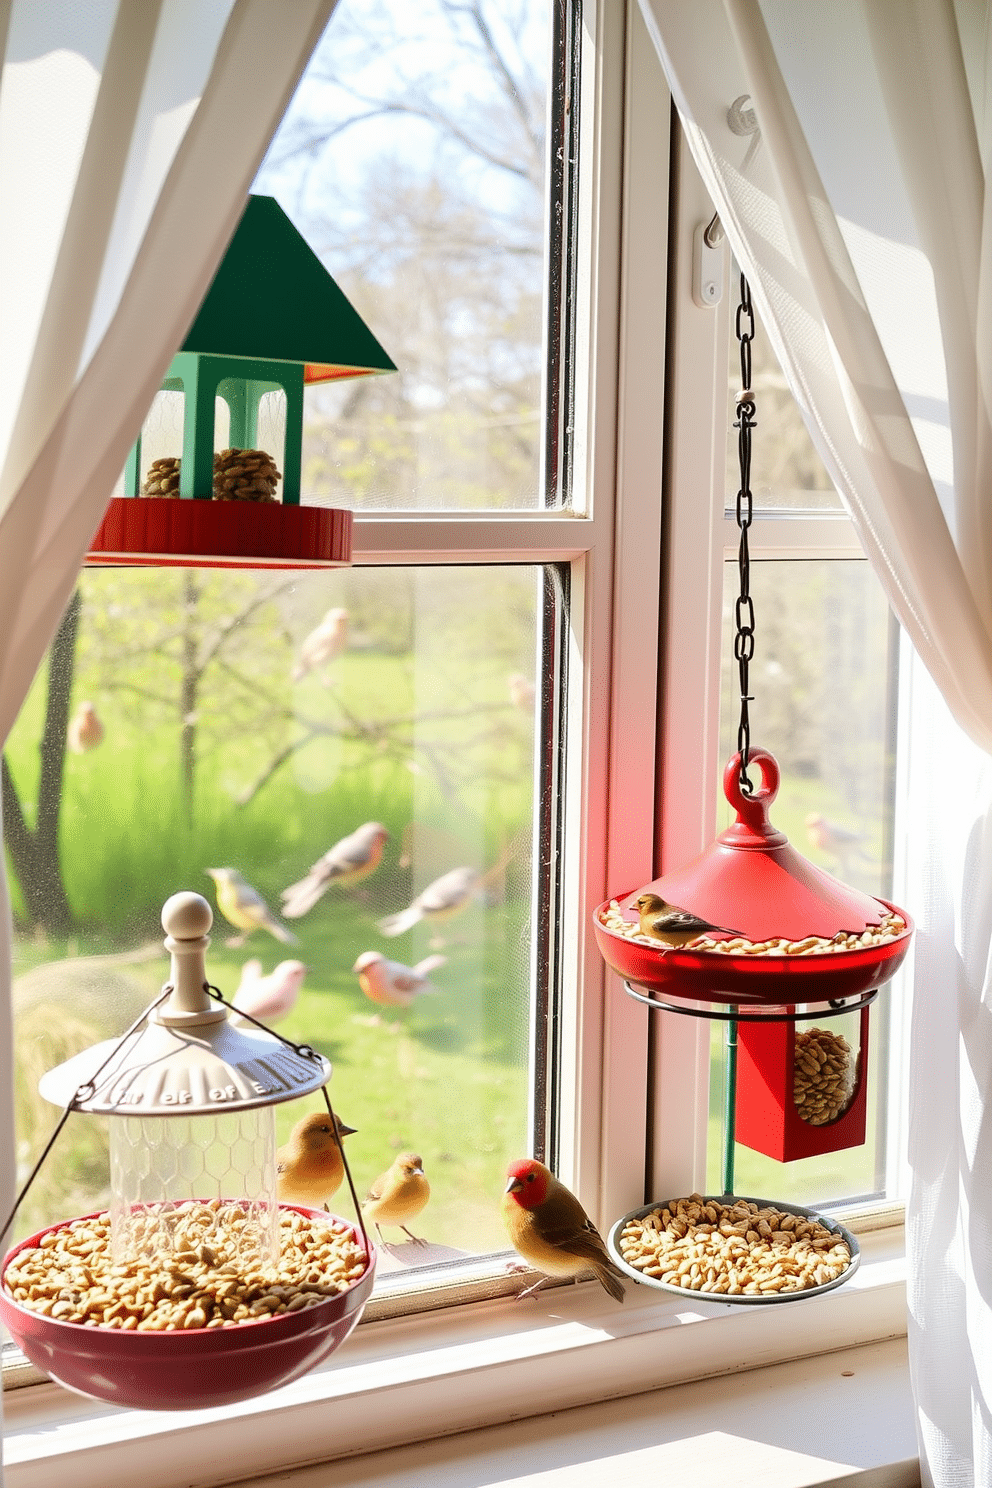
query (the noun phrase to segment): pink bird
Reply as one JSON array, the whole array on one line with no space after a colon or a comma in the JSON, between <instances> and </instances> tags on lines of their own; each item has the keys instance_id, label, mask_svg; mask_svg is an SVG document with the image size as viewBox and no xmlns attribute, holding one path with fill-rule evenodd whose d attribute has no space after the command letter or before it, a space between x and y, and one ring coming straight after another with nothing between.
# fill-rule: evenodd
<instances>
[{"instance_id":1,"label":"pink bird","mask_svg":"<svg viewBox=\"0 0 992 1488\"><path fill-rule=\"evenodd\" d=\"M535 703L536 691L535 683L519 672L515 672L508 677L508 687L510 700L514 706L524 711L532 711Z\"/></svg>"},{"instance_id":2,"label":"pink bird","mask_svg":"<svg viewBox=\"0 0 992 1488\"><path fill-rule=\"evenodd\" d=\"M368 951L359 956L353 968L358 977L361 989L370 1000L378 1004L408 1008L417 996L436 991L428 980L429 974L445 963L446 957L439 955L428 956L412 967L385 958L379 951Z\"/></svg>"},{"instance_id":3,"label":"pink bird","mask_svg":"<svg viewBox=\"0 0 992 1488\"><path fill-rule=\"evenodd\" d=\"M328 610L319 625L305 638L301 646L299 660L292 673L293 681L299 681L312 670L327 666L345 650L348 644L348 611L340 606Z\"/></svg>"},{"instance_id":4,"label":"pink bird","mask_svg":"<svg viewBox=\"0 0 992 1488\"><path fill-rule=\"evenodd\" d=\"M261 960L251 959L244 964L238 989L233 999L234 1008L264 1023L276 1022L289 1014L296 1003L302 983L308 969L305 964L297 960L285 960L279 963L271 974L263 976Z\"/></svg>"},{"instance_id":5,"label":"pink bird","mask_svg":"<svg viewBox=\"0 0 992 1488\"><path fill-rule=\"evenodd\" d=\"M76 712L68 726L67 740L69 749L74 753L81 754L96 748L104 739L104 729L91 702L85 701L80 703Z\"/></svg>"}]
</instances>

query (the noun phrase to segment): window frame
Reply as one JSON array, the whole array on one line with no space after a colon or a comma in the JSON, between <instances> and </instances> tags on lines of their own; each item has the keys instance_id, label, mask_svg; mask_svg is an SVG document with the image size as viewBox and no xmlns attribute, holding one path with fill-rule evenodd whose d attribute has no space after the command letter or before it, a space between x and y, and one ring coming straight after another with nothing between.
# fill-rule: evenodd
<instances>
[{"instance_id":1,"label":"window frame","mask_svg":"<svg viewBox=\"0 0 992 1488\"><path fill-rule=\"evenodd\" d=\"M566 775L563 795L564 959L559 1080L561 1111L558 1170L602 1227L659 1192L688 1190L704 1182L710 1031L704 1020L658 1018L625 995L596 948L590 917L594 906L701 850L715 830L712 763L717 751L729 296L706 310L691 301L692 229L712 212L678 131L661 67L635 1L584 0L571 507L519 512L356 512L354 564L560 563L571 567ZM363 1325L347 1356L271 1398L203 1416L172 1418L171 1431L187 1422L200 1482L321 1458L328 1432L298 1432L293 1422L301 1404L332 1426L359 1396L381 1411L390 1380L408 1385L410 1402L380 1438L349 1441L347 1451L369 1450L437 1430L435 1391L453 1378L451 1430L737 1368L903 1332L905 1326L898 1229L877 1229L878 1271L796 1309L688 1309L652 1297L606 1315L595 1285L552 1293L535 1318L494 1297L480 1308L461 1307ZM108 1480L108 1467L152 1448L165 1423L153 1414L87 1410L54 1384L29 1392L50 1420L95 1420L113 1447L59 1461L67 1488ZM692 1313L691 1357L658 1347ZM846 553L852 538L844 519L829 518L832 537ZM609 1343L624 1366L603 1385ZM808 542L810 535L775 519L782 535ZM480 1295L474 1284L453 1289L461 1302ZM867 1226L899 1223L893 1207ZM451 1356L429 1341L453 1338ZM762 520L759 540L776 538ZM679 375L666 378L666 353Z\"/></svg>"}]
</instances>

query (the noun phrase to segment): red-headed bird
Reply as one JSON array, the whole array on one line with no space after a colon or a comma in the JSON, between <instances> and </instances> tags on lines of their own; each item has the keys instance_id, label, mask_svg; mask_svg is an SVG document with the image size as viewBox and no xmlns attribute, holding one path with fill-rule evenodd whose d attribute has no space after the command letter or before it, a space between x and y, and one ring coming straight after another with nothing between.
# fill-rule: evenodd
<instances>
[{"instance_id":1,"label":"red-headed bird","mask_svg":"<svg viewBox=\"0 0 992 1488\"><path fill-rule=\"evenodd\" d=\"M533 1293L550 1277L575 1278L591 1270L606 1291L620 1303L624 1300L623 1274L610 1257L601 1236L576 1197L544 1164L534 1159L522 1159L511 1163L507 1171L507 1183L502 1200L502 1216L513 1247L528 1264L546 1274L539 1281L519 1294L518 1300Z\"/></svg>"},{"instance_id":2,"label":"red-headed bird","mask_svg":"<svg viewBox=\"0 0 992 1488\"><path fill-rule=\"evenodd\" d=\"M282 912L286 918L299 918L312 908L332 884L344 887L363 881L375 871L381 860L385 843L389 836L388 830L379 822L367 822L332 846L311 868L305 877L282 891Z\"/></svg>"}]
</instances>

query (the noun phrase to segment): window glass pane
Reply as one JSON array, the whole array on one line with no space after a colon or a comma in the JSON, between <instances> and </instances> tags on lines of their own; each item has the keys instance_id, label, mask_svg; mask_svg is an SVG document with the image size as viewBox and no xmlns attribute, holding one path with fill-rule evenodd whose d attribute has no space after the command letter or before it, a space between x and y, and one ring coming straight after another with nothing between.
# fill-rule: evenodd
<instances>
[{"instance_id":1,"label":"window glass pane","mask_svg":"<svg viewBox=\"0 0 992 1488\"><path fill-rule=\"evenodd\" d=\"M397 373L307 389L302 499L370 509L528 508L541 504L541 399L546 277L546 127L551 49L547 0L457 6L431 0L413 6L397 0L340 0L253 188L275 196L367 322L399 369Z\"/></svg>"},{"instance_id":2,"label":"window glass pane","mask_svg":"<svg viewBox=\"0 0 992 1488\"><path fill-rule=\"evenodd\" d=\"M888 606L871 568L863 561L751 562L750 585L756 617L755 654L750 670L751 746L769 749L778 759L782 781L770 818L800 852L838 878L874 896L890 897L896 635ZM884 1168L884 1075L888 988L871 1010L867 1141L864 1146L783 1165L738 1146L736 1190L808 1204L879 1192ZM736 562L725 565L721 762L736 752L740 689L733 649L734 602L740 585ZM720 1188L722 1128L723 1034L718 1028L713 1035L709 1172ZM851 1015L822 1024L857 1046L857 1018ZM721 830L735 818L721 791L718 824Z\"/></svg>"},{"instance_id":3,"label":"window glass pane","mask_svg":"<svg viewBox=\"0 0 992 1488\"><path fill-rule=\"evenodd\" d=\"M16 934L14 976L18 1059L18 1156L25 1177L58 1116L36 1093L39 1074L81 1048L122 1031L160 988L169 969L158 916L165 898L180 889L197 889L216 907L208 974L228 997L256 968L267 976L288 959L307 967L296 1004L273 1026L288 1038L311 1043L332 1060L331 1098L345 1123L358 1129L347 1147L360 1195L403 1150L421 1153L432 1188L430 1204L411 1228L438 1248L395 1245L397 1264L417 1264L454 1252L506 1249L498 1207L506 1163L530 1148L531 846L534 833L534 679L546 581L540 567L514 566L357 569L308 574L164 570L90 570L80 579L77 625L66 620L7 746L4 801ZM18 1233L107 1203L107 1121L72 1115L21 1212ZM363 880L331 885L295 918L286 893L339 838L374 820L390 832L380 862ZM235 868L276 915L272 929L235 927L220 912L209 868ZM421 995L361 983L353 968L365 951L411 966L439 957ZM460 868L462 894L448 884L450 917L411 916L409 929L388 924L430 883ZM318 1098L277 1107L279 1141ZM351 1214L344 1187L331 1207ZM407 1238L386 1228L389 1244Z\"/></svg>"},{"instance_id":4,"label":"window glass pane","mask_svg":"<svg viewBox=\"0 0 992 1488\"><path fill-rule=\"evenodd\" d=\"M755 510L844 510L842 502L821 461L766 334L758 326L752 345L752 378L757 420L752 449L751 486ZM736 339L732 334L729 361L728 407L727 490L731 507L740 484L736 431L733 427L736 416L736 398L741 389L740 349ZM739 284L736 267L729 286L735 303Z\"/></svg>"}]
</instances>

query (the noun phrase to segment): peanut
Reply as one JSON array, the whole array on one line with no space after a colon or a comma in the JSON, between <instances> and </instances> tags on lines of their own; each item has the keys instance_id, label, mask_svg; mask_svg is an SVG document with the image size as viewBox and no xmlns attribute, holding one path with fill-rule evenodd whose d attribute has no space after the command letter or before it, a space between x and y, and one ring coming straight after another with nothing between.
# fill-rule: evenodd
<instances>
[{"instance_id":1,"label":"peanut","mask_svg":"<svg viewBox=\"0 0 992 1488\"><path fill-rule=\"evenodd\" d=\"M891 911L886 913L878 926L869 927L855 935L840 931L830 939L812 935L796 941L779 938L754 943L742 936L719 941L702 934L681 949L735 955L760 956L803 956L842 953L890 943L907 930L903 917ZM614 899L599 917L606 929L642 945L652 946L667 955L667 949L657 940L640 933L639 921L626 919L618 901Z\"/></svg>"},{"instance_id":2,"label":"peanut","mask_svg":"<svg viewBox=\"0 0 992 1488\"><path fill-rule=\"evenodd\" d=\"M188 1237L195 1230L202 1235L197 1248L181 1249L175 1260L183 1262L164 1271L139 1259L125 1266L112 1263L110 1215L67 1224L45 1234L36 1246L19 1251L2 1274L4 1290L23 1307L70 1323L127 1330L170 1331L225 1327L315 1306L349 1287L366 1271L366 1257L344 1224L329 1219L324 1223L290 1211L280 1211L280 1252L275 1268L255 1269L241 1275L232 1257L245 1216L237 1204L191 1202L168 1208ZM157 1206L149 1206L148 1224L153 1226L162 1220Z\"/></svg>"},{"instance_id":3,"label":"peanut","mask_svg":"<svg viewBox=\"0 0 992 1488\"><path fill-rule=\"evenodd\" d=\"M848 1107L853 1096L857 1072L857 1056L844 1037L826 1029L814 1028L795 1034L794 1082L793 1095L798 1114L809 1125L823 1125L833 1121Z\"/></svg>"},{"instance_id":4,"label":"peanut","mask_svg":"<svg viewBox=\"0 0 992 1488\"><path fill-rule=\"evenodd\" d=\"M852 1256L845 1239L818 1221L737 1199L731 1205L692 1194L689 1199L629 1221L620 1235L619 1250L627 1264L671 1286L732 1296L798 1292L836 1280L850 1265ZM718 1213L718 1223L701 1234L701 1227L691 1225L685 1230L670 1210L704 1204ZM741 1222L746 1226L746 1238L740 1234Z\"/></svg>"}]
</instances>

